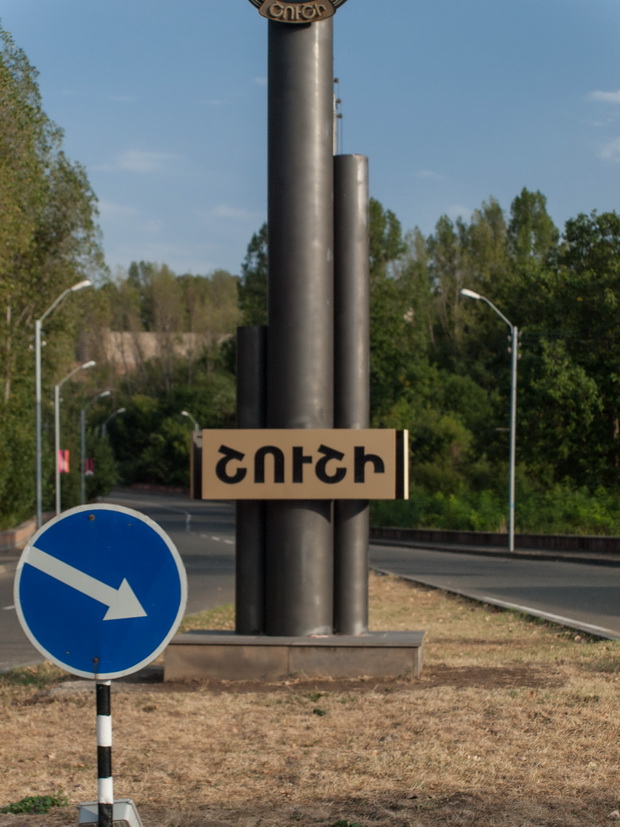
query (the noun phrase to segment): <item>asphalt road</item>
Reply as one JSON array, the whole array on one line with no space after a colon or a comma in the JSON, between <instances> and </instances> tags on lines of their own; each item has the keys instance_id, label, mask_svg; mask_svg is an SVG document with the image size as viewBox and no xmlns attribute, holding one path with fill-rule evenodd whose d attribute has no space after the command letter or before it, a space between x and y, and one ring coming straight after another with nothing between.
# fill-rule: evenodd
<instances>
[{"instance_id":1,"label":"asphalt road","mask_svg":"<svg viewBox=\"0 0 620 827\"><path fill-rule=\"evenodd\" d=\"M193 501L184 496L156 495L149 492L119 491L102 501L122 505L147 514L169 535L182 557L188 576L188 591L187 614L191 614L234 601L235 537L234 505L227 503Z\"/></svg>"},{"instance_id":2,"label":"asphalt road","mask_svg":"<svg viewBox=\"0 0 620 827\"><path fill-rule=\"evenodd\" d=\"M620 640L620 567L554 561L528 560L408 548L400 546L372 544L370 558L372 566L435 587L462 594L487 603L515 609L604 637ZM234 505L225 503L194 502L184 497L133 491L120 491L105 500L139 510L151 517L169 534L183 558L189 581L187 614L193 613L234 601ZM0 561L0 672L21 665L40 662L41 656L25 637L17 619L13 602L13 578L18 554Z\"/></svg>"},{"instance_id":3,"label":"asphalt road","mask_svg":"<svg viewBox=\"0 0 620 827\"><path fill-rule=\"evenodd\" d=\"M104 500L145 513L159 524L172 540L182 557L188 575L188 590L187 613L191 614L234 601L234 506L226 503L194 502L185 497L129 491L119 491ZM18 554L0 558L0 672L20 666L41 662L42 656L29 642L18 621L13 601L13 583Z\"/></svg>"},{"instance_id":4,"label":"asphalt road","mask_svg":"<svg viewBox=\"0 0 620 827\"><path fill-rule=\"evenodd\" d=\"M374 544L371 549L371 562L374 568L397 574L424 584L467 596L486 603L514 609L596 635L612 639L620 639L620 567L558 561L536 560L487 555L478 555Z\"/></svg>"}]
</instances>

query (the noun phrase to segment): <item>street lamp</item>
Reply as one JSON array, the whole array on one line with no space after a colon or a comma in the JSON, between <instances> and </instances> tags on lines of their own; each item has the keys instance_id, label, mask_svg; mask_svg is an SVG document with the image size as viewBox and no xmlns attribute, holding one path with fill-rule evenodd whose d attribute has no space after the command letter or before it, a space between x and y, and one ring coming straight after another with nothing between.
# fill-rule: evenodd
<instances>
[{"instance_id":1,"label":"street lamp","mask_svg":"<svg viewBox=\"0 0 620 827\"><path fill-rule=\"evenodd\" d=\"M69 293L78 291L93 284L87 279L79 282L62 292L43 314L39 319L35 320L35 411L36 451L36 527L40 528L42 524L42 437L41 414L41 342L42 322Z\"/></svg>"},{"instance_id":2,"label":"street lamp","mask_svg":"<svg viewBox=\"0 0 620 827\"><path fill-rule=\"evenodd\" d=\"M127 411L125 407L121 407L115 411L109 416L107 418L103 423L101 427L101 436L104 437L107 435L107 425L114 417Z\"/></svg>"},{"instance_id":3,"label":"street lamp","mask_svg":"<svg viewBox=\"0 0 620 827\"><path fill-rule=\"evenodd\" d=\"M518 341L518 327L510 322L504 314L486 297L464 287L459 292L465 297L485 302L509 327L511 334L511 387L510 410L510 444L509 467L509 526L508 537L509 551L514 552L515 516L515 471L516 449L516 401L517 379Z\"/></svg>"},{"instance_id":4,"label":"street lamp","mask_svg":"<svg viewBox=\"0 0 620 827\"><path fill-rule=\"evenodd\" d=\"M62 385L79 371L91 368L96 365L96 361L90 360L80 365L75 368L57 384L54 387L54 414L55 454L55 497L56 515L59 515L61 510L61 490L59 460L60 444L60 390Z\"/></svg>"},{"instance_id":5,"label":"street lamp","mask_svg":"<svg viewBox=\"0 0 620 827\"><path fill-rule=\"evenodd\" d=\"M184 410L180 412L183 416L187 417L192 421L194 428L194 430L199 431L200 427L198 423L194 417L193 417L188 411Z\"/></svg>"},{"instance_id":6,"label":"street lamp","mask_svg":"<svg viewBox=\"0 0 620 827\"><path fill-rule=\"evenodd\" d=\"M89 407L101 398L109 397L112 391L106 390L91 398L82 409L80 413L81 456L80 485L80 504L85 504L86 495L85 494L85 480L86 438L85 434L86 418L86 413Z\"/></svg>"}]
</instances>

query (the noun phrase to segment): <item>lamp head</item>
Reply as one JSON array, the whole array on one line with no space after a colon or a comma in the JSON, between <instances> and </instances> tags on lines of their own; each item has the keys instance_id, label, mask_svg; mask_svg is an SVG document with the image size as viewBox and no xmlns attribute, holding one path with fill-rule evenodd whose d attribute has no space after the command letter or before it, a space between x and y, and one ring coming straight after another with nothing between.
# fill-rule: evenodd
<instances>
[{"instance_id":1,"label":"lamp head","mask_svg":"<svg viewBox=\"0 0 620 827\"><path fill-rule=\"evenodd\" d=\"M92 282L88 279L86 279L79 282L70 288L71 292L75 292L87 287L92 286Z\"/></svg>"},{"instance_id":2,"label":"lamp head","mask_svg":"<svg viewBox=\"0 0 620 827\"><path fill-rule=\"evenodd\" d=\"M471 298L475 300L479 300L483 297L481 295L473 291L466 288L462 288L459 293L463 296Z\"/></svg>"}]
</instances>

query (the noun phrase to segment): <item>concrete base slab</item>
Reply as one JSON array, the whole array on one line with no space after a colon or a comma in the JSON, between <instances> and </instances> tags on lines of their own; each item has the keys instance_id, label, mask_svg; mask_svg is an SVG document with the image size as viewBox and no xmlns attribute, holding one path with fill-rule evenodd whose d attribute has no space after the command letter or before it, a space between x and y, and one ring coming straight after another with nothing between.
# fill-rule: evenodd
<instances>
[{"instance_id":1,"label":"concrete base slab","mask_svg":"<svg viewBox=\"0 0 620 827\"><path fill-rule=\"evenodd\" d=\"M301 637L249 636L217 631L195 631L176 636L167 647L164 660L164 681L193 680L276 680L292 676L323 677L337 678L419 676L423 666L423 647L425 631L373 632L357 636L338 635Z\"/></svg>"}]
</instances>

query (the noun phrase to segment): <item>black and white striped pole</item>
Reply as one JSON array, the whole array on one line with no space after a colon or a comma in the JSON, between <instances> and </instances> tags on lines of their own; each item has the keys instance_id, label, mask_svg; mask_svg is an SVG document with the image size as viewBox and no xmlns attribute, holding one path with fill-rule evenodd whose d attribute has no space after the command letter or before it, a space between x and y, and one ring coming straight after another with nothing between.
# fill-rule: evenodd
<instances>
[{"instance_id":1,"label":"black and white striped pole","mask_svg":"<svg viewBox=\"0 0 620 827\"><path fill-rule=\"evenodd\" d=\"M98 789L98 827L113 827L114 813L114 798L112 768L112 739L111 696L111 680L96 683L96 714Z\"/></svg>"}]
</instances>

